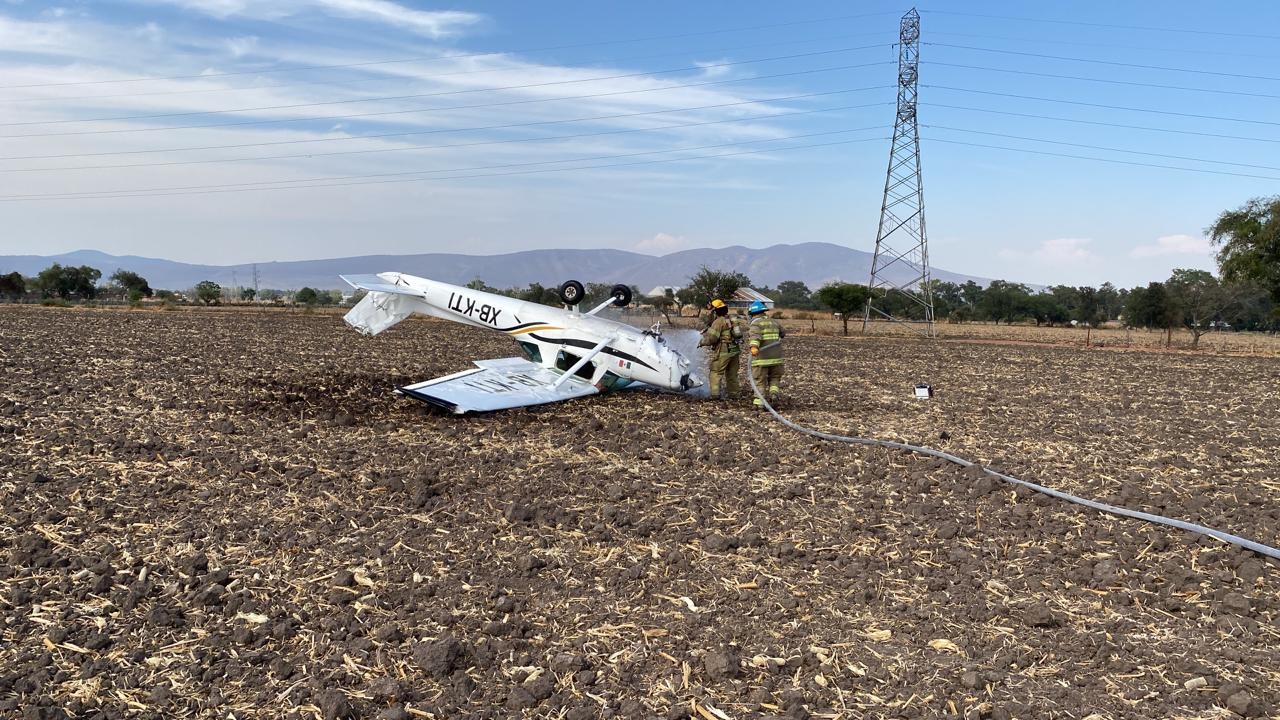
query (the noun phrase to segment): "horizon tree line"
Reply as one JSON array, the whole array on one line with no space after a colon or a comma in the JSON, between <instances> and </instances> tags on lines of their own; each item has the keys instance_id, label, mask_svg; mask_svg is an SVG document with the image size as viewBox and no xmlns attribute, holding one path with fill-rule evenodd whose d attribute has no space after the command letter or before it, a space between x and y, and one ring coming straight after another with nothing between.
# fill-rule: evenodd
<instances>
[{"instance_id":1,"label":"horizon tree line","mask_svg":"<svg viewBox=\"0 0 1280 720\"><path fill-rule=\"evenodd\" d=\"M1106 281L1100 287L1056 285L1035 293L1028 285L995 279L984 287L971 280L962 284L936 280L930 282L935 318L949 322L983 321L996 323L1034 322L1036 326L1077 325L1090 326L1119 321L1129 327L1167 330L1183 327L1192 333L1194 346L1205 332L1216 330L1275 330L1280 321L1280 196L1253 199L1240 208L1223 212L1206 232L1217 249L1218 275L1199 269L1175 269L1167 280L1123 290ZM154 291L144 277L123 268L115 271L104 286L97 284L102 272L89 266L72 267L55 263L31 278L14 271L0 276L0 298L17 302L35 296L44 300L91 301L97 298L127 299L132 305L152 296L172 302L178 296L170 290ZM774 288L761 286L752 288L773 299L777 308L792 310L825 310L840 314L847 335L849 319L862 313L871 292L864 284L833 282L813 291L801 280L786 280ZM714 297L728 298L741 287L752 287L751 279L741 272L714 270L703 266L690 276L685 287L646 299L635 286L632 295L662 311L669 321L671 309L684 305L703 306ZM291 295L288 291L241 288L237 293L206 279L191 289L189 296L207 305L227 300L277 302ZM556 289L534 282L525 287L498 289L475 277L466 287L553 306L560 304ZM292 293L292 303L310 306L340 304L341 292L304 287ZM905 319L922 319L920 305L892 295L879 300L886 312ZM594 305L609 296L610 284L587 283L584 304ZM359 300L359 293L348 300L349 305Z\"/></svg>"}]
</instances>

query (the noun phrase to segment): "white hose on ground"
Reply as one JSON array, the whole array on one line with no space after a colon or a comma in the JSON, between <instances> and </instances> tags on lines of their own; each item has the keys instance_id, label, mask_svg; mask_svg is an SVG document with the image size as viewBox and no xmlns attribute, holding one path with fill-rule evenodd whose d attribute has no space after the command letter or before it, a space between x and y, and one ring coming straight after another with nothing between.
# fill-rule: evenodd
<instances>
[{"instance_id":1,"label":"white hose on ground","mask_svg":"<svg viewBox=\"0 0 1280 720\"><path fill-rule=\"evenodd\" d=\"M1009 476L951 454L929 448L891 441L832 434L804 427L784 417L770 404L757 385L749 366L747 376L756 398L760 400L767 411L782 424L798 432L831 441L884 447L922 454L951 462L966 468L977 467L985 473L1010 483L1102 512L1168 526L1207 536L1280 560L1280 549L1212 528L1177 519L1139 511L1091 500Z\"/></svg>"}]
</instances>

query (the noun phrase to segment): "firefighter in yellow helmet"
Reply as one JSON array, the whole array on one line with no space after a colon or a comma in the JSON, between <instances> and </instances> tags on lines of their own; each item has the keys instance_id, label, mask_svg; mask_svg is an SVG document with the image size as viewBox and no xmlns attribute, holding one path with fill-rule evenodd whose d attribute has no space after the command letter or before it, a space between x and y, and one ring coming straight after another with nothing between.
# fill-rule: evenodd
<instances>
[{"instance_id":1,"label":"firefighter in yellow helmet","mask_svg":"<svg viewBox=\"0 0 1280 720\"><path fill-rule=\"evenodd\" d=\"M771 404L775 402L779 396L784 363L782 348L782 341L785 336L785 331L781 324L766 315L767 309L763 302L756 300L749 306L748 313L751 318L748 331L752 376L759 391L767 394ZM763 406L762 400L757 396L752 402L757 406Z\"/></svg>"},{"instance_id":2,"label":"firefighter in yellow helmet","mask_svg":"<svg viewBox=\"0 0 1280 720\"><path fill-rule=\"evenodd\" d=\"M728 399L738 398L740 385L739 376L741 350L739 341L740 333L735 334L734 324L728 316L728 307L723 301L717 298L710 303L712 319L709 325L703 332L699 347L707 347L711 354L709 372L709 391L711 399L720 399L722 388Z\"/></svg>"}]
</instances>

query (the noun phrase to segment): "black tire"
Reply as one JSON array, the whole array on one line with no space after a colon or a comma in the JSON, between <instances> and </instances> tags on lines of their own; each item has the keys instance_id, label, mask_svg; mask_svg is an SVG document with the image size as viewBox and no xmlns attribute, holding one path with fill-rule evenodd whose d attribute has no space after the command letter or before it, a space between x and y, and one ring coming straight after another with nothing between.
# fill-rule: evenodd
<instances>
[{"instance_id":1,"label":"black tire","mask_svg":"<svg viewBox=\"0 0 1280 720\"><path fill-rule=\"evenodd\" d=\"M585 294L585 288L581 282L574 280L570 280L565 282L560 286L558 291L559 297L565 305L574 306L580 303Z\"/></svg>"},{"instance_id":2,"label":"black tire","mask_svg":"<svg viewBox=\"0 0 1280 720\"><path fill-rule=\"evenodd\" d=\"M618 307L625 307L632 301L633 297L632 290L627 285L621 284L616 284L611 288L610 293L614 299L613 304Z\"/></svg>"}]
</instances>

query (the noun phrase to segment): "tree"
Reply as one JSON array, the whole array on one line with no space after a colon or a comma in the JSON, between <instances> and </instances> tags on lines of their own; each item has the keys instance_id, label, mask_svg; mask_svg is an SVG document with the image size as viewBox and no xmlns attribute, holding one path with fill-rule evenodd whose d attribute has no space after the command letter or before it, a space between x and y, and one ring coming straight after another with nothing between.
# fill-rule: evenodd
<instances>
[{"instance_id":1,"label":"tree","mask_svg":"<svg viewBox=\"0 0 1280 720\"><path fill-rule=\"evenodd\" d=\"M804 281L788 280L779 283L775 291L773 298L775 302L775 306L795 309L808 310L816 309L818 306L813 297L813 293Z\"/></svg>"},{"instance_id":2,"label":"tree","mask_svg":"<svg viewBox=\"0 0 1280 720\"><path fill-rule=\"evenodd\" d=\"M1038 326L1045 323L1051 327L1056 324L1064 324L1069 318L1069 313L1057 296L1050 292L1041 292L1030 296L1028 306L1029 311Z\"/></svg>"},{"instance_id":3,"label":"tree","mask_svg":"<svg viewBox=\"0 0 1280 720\"><path fill-rule=\"evenodd\" d=\"M548 305L554 307L559 307L561 303L556 289L543 286L541 283L534 282L529 284L527 288L516 292L513 296L523 301Z\"/></svg>"},{"instance_id":4,"label":"tree","mask_svg":"<svg viewBox=\"0 0 1280 720\"><path fill-rule=\"evenodd\" d=\"M1087 286L1075 288L1080 302L1073 314L1073 319L1088 326L1096 326L1104 314L1100 303L1098 291L1094 288Z\"/></svg>"},{"instance_id":5,"label":"tree","mask_svg":"<svg viewBox=\"0 0 1280 720\"><path fill-rule=\"evenodd\" d=\"M304 287L295 293L293 301L297 304L302 304L310 306L314 305L318 302L319 296L315 289L308 287Z\"/></svg>"},{"instance_id":6,"label":"tree","mask_svg":"<svg viewBox=\"0 0 1280 720\"><path fill-rule=\"evenodd\" d=\"M213 281L206 280L197 283L194 289L196 298L207 305L211 305L220 300L222 291L221 286Z\"/></svg>"},{"instance_id":7,"label":"tree","mask_svg":"<svg viewBox=\"0 0 1280 720\"><path fill-rule=\"evenodd\" d=\"M257 291L253 288L246 287L241 289L240 294L240 300L248 302L252 302L254 299Z\"/></svg>"},{"instance_id":8,"label":"tree","mask_svg":"<svg viewBox=\"0 0 1280 720\"><path fill-rule=\"evenodd\" d=\"M843 322L843 335L848 336L848 322L850 317L860 314L864 309L871 294L869 288L863 285L839 282L835 282L826 284L816 292L817 298L822 304L839 313Z\"/></svg>"},{"instance_id":9,"label":"tree","mask_svg":"<svg viewBox=\"0 0 1280 720\"><path fill-rule=\"evenodd\" d=\"M40 272L35 279L36 288L46 297L56 296L65 299L75 296L85 299L94 298L96 291L96 283L101 276L101 271L88 266L70 267L55 263Z\"/></svg>"},{"instance_id":10,"label":"tree","mask_svg":"<svg viewBox=\"0 0 1280 720\"><path fill-rule=\"evenodd\" d=\"M11 300L19 300L26 294L26 280L18 271L14 271L0 277L0 295Z\"/></svg>"},{"instance_id":11,"label":"tree","mask_svg":"<svg viewBox=\"0 0 1280 720\"><path fill-rule=\"evenodd\" d=\"M738 289L750 286L751 282L747 276L739 272L717 271L702 266L689 280L685 287L677 295L682 302L704 306L716 297L728 301Z\"/></svg>"},{"instance_id":12,"label":"tree","mask_svg":"<svg viewBox=\"0 0 1280 720\"><path fill-rule=\"evenodd\" d=\"M1131 327L1158 329L1170 329L1176 322L1176 311L1171 302L1165 284L1160 282L1151 282L1146 288L1136 287L1130 290L1124 312L1124 323Z\"/></svg>"},{"instance_id":13,"label":"tree","mask_svg":"<svg viewBox=\"0 0 1280 720\"><path fill-rule=\"evenodd\" d=\"M933 279L930 282L930 293L934 306L934 313L936 318L950 318L955 310L962 306L964 302L959 284Z\"/></svg>"},{"instance_id":14,"label":"tree","mask_svg":"<svg viewBox=\"0 0 1280 720\"><path fill-rule=\"evenodd\" d=\"M1235 295L1228 290L1209 272L1196 269L1175 269L1166 284L1173 310L1180 323L1192 333L1192 346L1197 348L1200 337L1211 329L1211 323L1219 320L1222 312L1235 302Z\"/></svg>"},{"instance_id":15,"label":"tree","mask_svg":"<svg viewBox=\"0 0 1280 720\"><path fill-rule=\"evenodd\" d=\"M1247 280L1253 281L1270 292L1273 302L1280 303L1280 195L1267 198L1254 198L1240 208L1222 213L1213 226L1207 229L1212 244L1220 247L1217 253L1217 261L1222 278L1226 283L1236 283Z\"/></svg>"},{"instance_id":16,"label":"tree","mask_svg":"<svg viewBox=\"0 0 1280 720\"><path fill-rule=\"evenodd\" d=\"M154 294L146 279L135 272L123 269L117 269L109 278L110 284L124 291L130 297L136 293L149 298Z\"/></svg>"},{"instance_id":17,"label":"tree","mask_svg":"<svg viewBox=\"0 0 1280 720\"><path fill-rule=\"evenodd\" d=\"M662 295L649 296L648 301L658 309L663 315L667 323L671 325L670 311L677 306L674 289L670 287L665 287Z\"/></svg>"},{"instance_id":18,"label":"tree","mask_svg":"<svg viewBox=\"0 0 1280 720\"><path fill-rule=\"evenodd\" d=\"M995 279L984 291L978 308L987 318L992 319L997 325L1002 319L1008 323L1028 315L1030 302L1030 290L1024 285Z\"/></svg>"},{"instance_id":19,"label":"tree","mask_svg":"<svg viewBox=\"0 0 1280 720\"><path fill-rule=\"evenodd\" d=\"M1101 318L1104 322L1114 320L1120 316L1123 307L1124 291L1120 291L1110 282L1105 282L1098 288L1096 297L1099 307Z\"/></svg>"},{"instance_id":20,"label":"tree","mask_svg":"<svg viewBox=\"0 0 1280 720\"><path fill-rule=\"evenodd\" d=\"M479 277L476 277L464 285L469 289L492 293L499 293L498 289L489 285Z\"/></svg>"}]
</instances>

